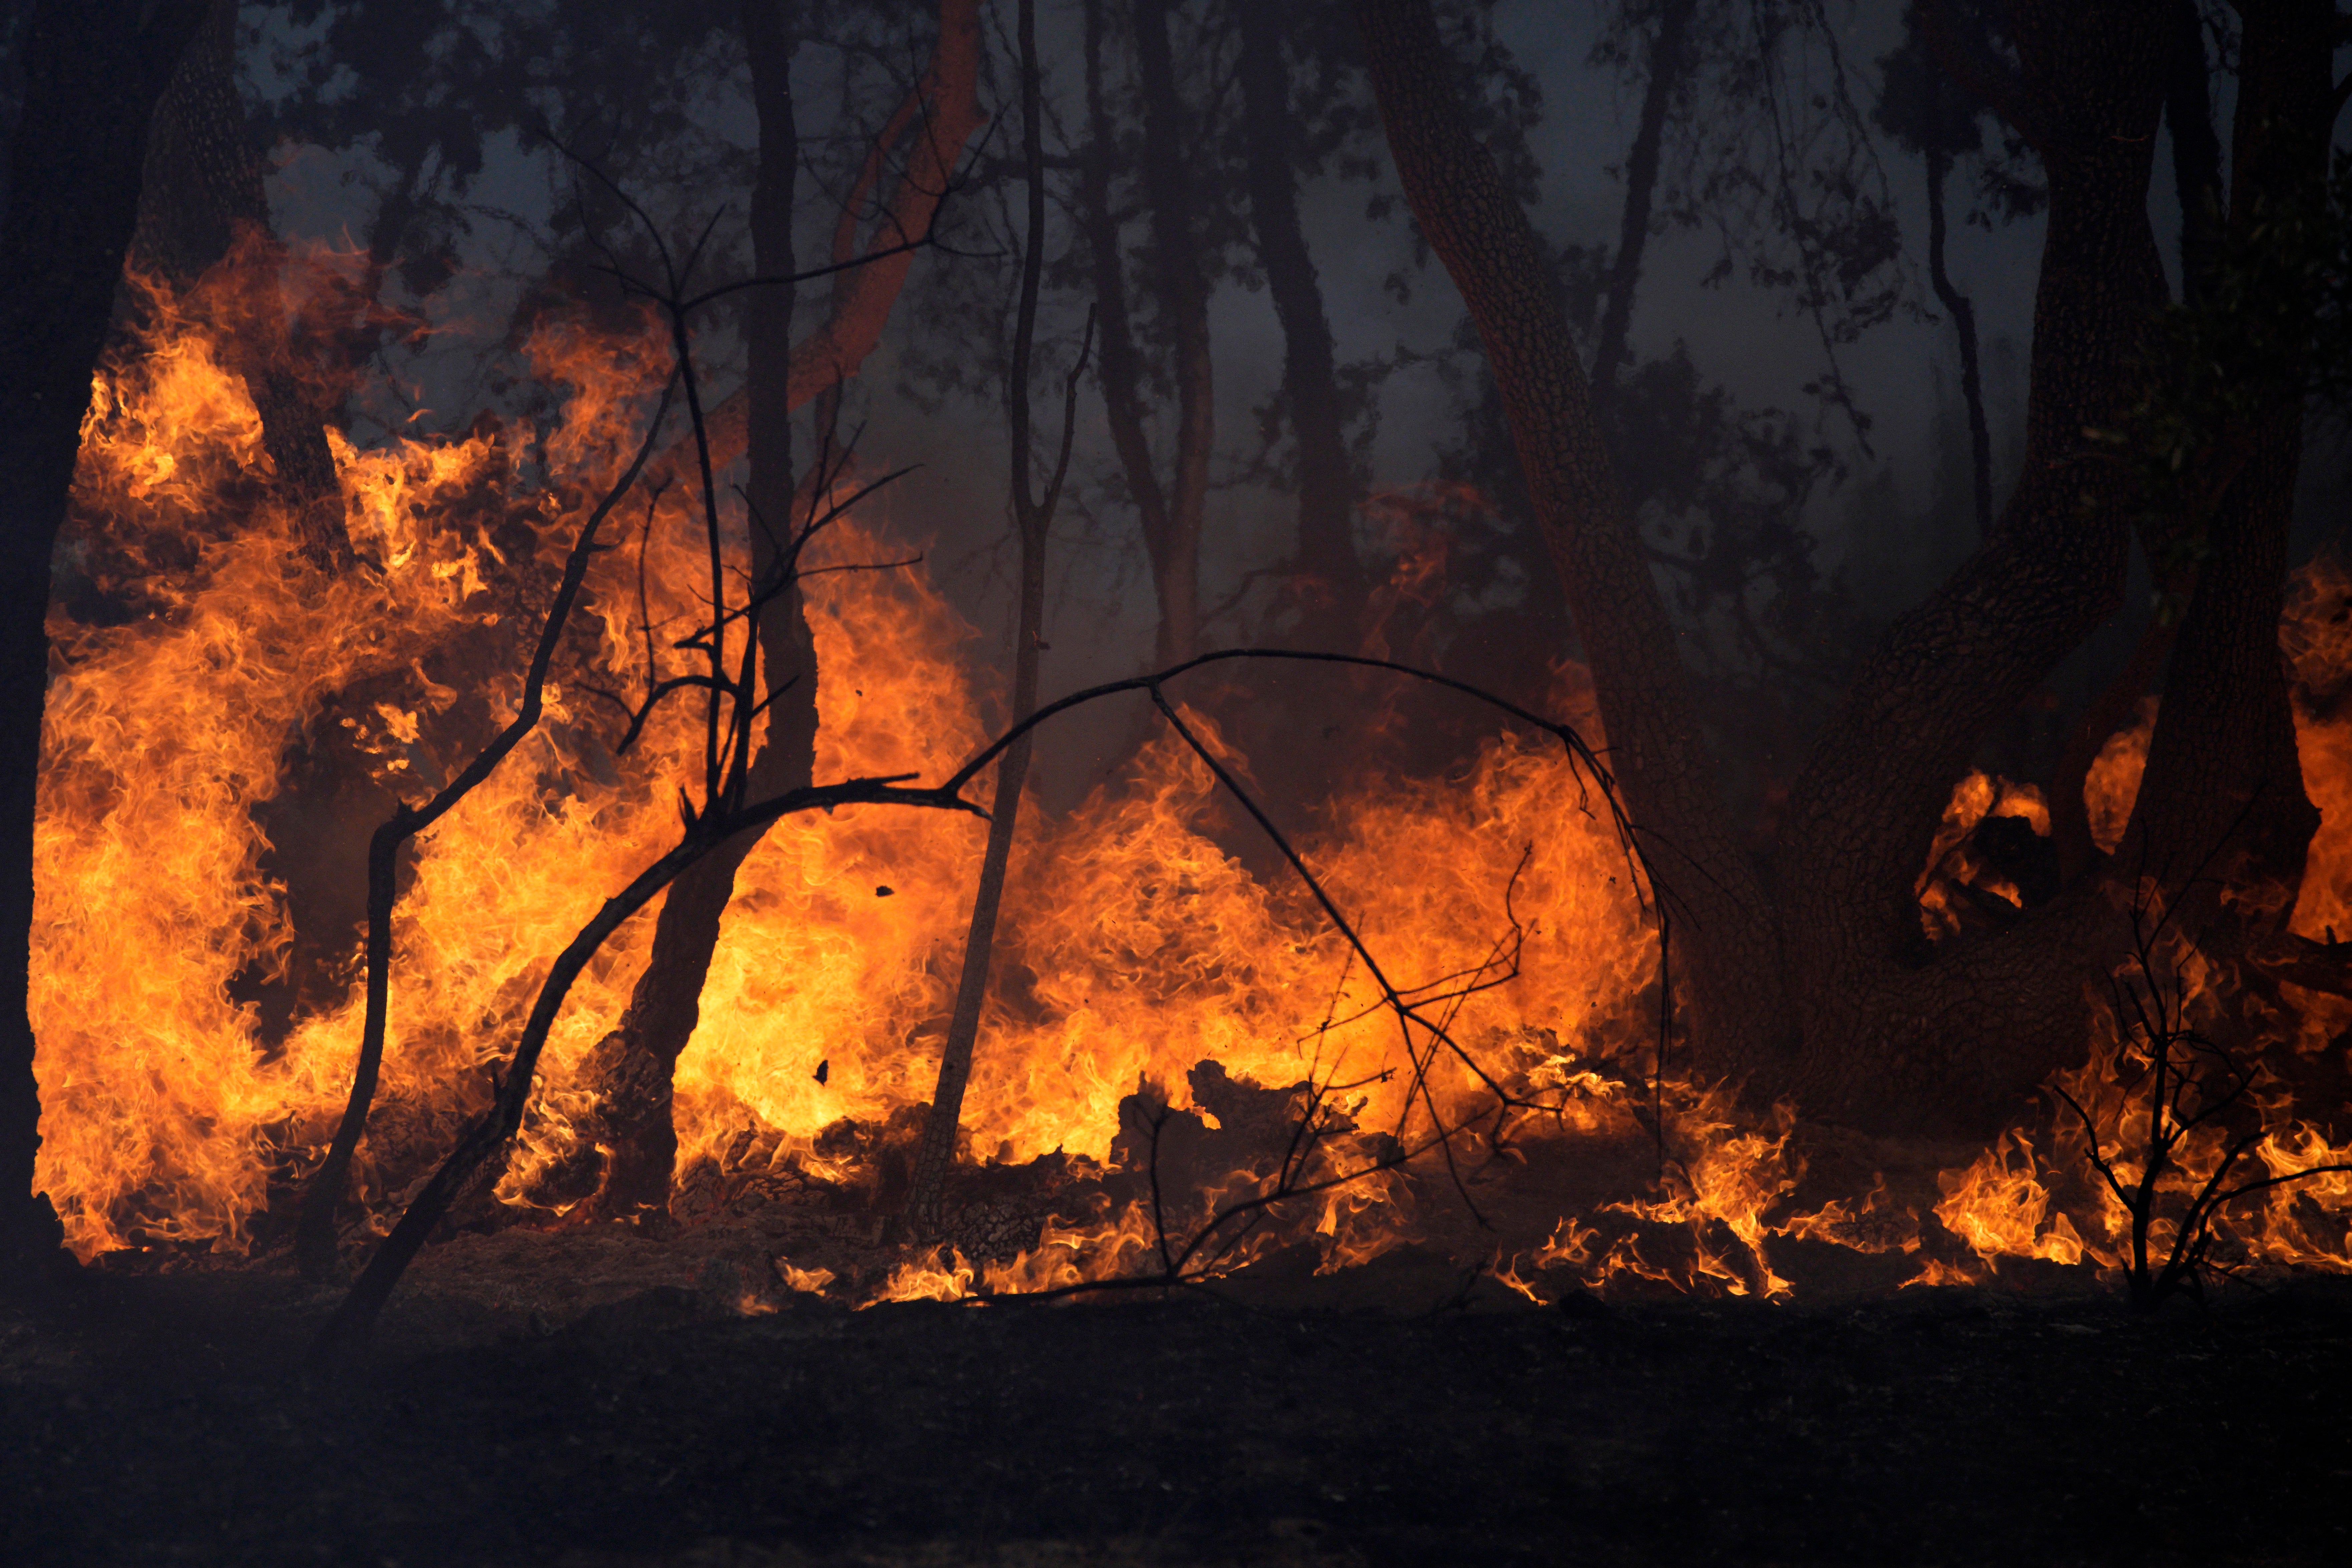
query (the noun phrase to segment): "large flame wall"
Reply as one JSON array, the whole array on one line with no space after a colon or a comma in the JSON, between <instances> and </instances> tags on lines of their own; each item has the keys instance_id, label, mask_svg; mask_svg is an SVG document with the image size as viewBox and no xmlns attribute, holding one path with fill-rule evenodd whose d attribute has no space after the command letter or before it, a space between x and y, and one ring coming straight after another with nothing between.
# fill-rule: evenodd
<instances>
[{"instance_id":1,"label":"large flame wall","mask_svg":"<svg viewBox=\"0 0 2352 1568\"><path fill-rule=\"evenodd\" d=\"M305 563L244 387L202 322L156 296L152 341L99 376L60 570L42 781L33 997L45 1138L38 1172L80 1254L160 1244L237 1256L321 1153L347 1092L361 1029L356 927L301 934L331 951L289 1021L266 1023L254 988L292 977L300 832L337 819L345 841L438 787L510 713L562 552L635 447L667 367L661 336L548 327L530 350L560 412L544 421L335 453L357 568L331 575ZM1148 1079L1184 1104L1189 1070L1207 1058L1259 1085L1347 1081L1355 1125L1377 1132L1479 1104L1474 1079L1441 1059L1416 1109L1399 1040L1360 963L1292 878L1261 879L1223 842L1209 768L1164 735L1129 774L1059 820L1025 816L965 1124L979 1155L1108 1154L1124 1099ZM676 839L678 793L701 754L699 714L673 700L624 756L625 713L707 616L709 572L698 515L679 490L645 487L615 513L548 690L546 720L492 779L415 847L398 907L386 1065L358 1177L380 1215L482 1107L549 961L603 900ZM1570 1093L1559 1131L1644 1137L1592 1064L1646 1043L1655 953L1611 820L1553 743L1505 732L1447 782L1373 779L1335 804L1305 852L1395 982L1444 989L1517 952L1516 981L1445 1005L1454 1034L1518 1084ZM863 806L779 822L741 868L676 1089L681 1167L750 1145L817 1167L820 1134L847 1119L871 1126L930 1097L983 833L970 817ZM1777 1296L1789 1288L1765 1258L1774 1237L1807 1237L1871 1252L1918 1249L1924 1217L1874 1191L1787 1213L1801 1172L1785 1114L1760 1127L1717 1095L1656 1085L1678 1156L1652 1195L1612 1201L1514 1264ZM817 776L947 772L985 740L1000 678L919 569L825 572L807 583L820 670ZM2011 1258L2115 1262L2126 1222L2110 1197L2083 1185L2083 1135L2061 1123L1943 1173L1934 1215L1977 1263L1928 1258L1913 1282L1953 1279ZM2308 787L2324 816L2294 925L2309 936L2352 934L2352 725L2335 712L2352 667L2352 584L2326 562L2299 575L2285 626ZM509 1204L557 1204L590 1107L582 1068L625 1007L652 935L650 912L624 928L574 989L544 1058L541 1091L499 1194ZM1967 848L1987 815L2048 824L2033 791L1976 774L1958 784L1921 886L1930 934L1960 929L1948 881L2014 900ZM2229 1226L2252 1257L2342 1265L2347 1186L2332 1178L2278 1189ZM2341 1159L2324 1131L2265 1082L2266 1136L2251 1156L2274 1175ZM2103 845L2126 820L2153 712L2101 754L2085 795ZM2295 994L2284 1045L2315 1061L2352 1022L2342 1003ZM2128 1131L2105 1037L2070 1089L2103 1106L2103 1147ZM870 514L828 534L816 565L850 566L896 555ZM1338 1236L1403 1191L1391 1176L1329 1195L1320 1225ZM1686 1232L1681 1262L1661 1265L1628 1225ZM898 1281L895 1293L956 1289L969 1268ZM2168 960L2201 985L2212 979L2186 951Z\"/></svg>"},{"instance_id":2,"label":"large flame wall","mask_svg":"<svg viewBox=\"0 0 2352 1568\"><path fill-rule=\"evenodd\" d=\"M541 375L567 390L558 420L337 454L359 571L331 578L299 562L250 402L204 332L159 300L165 328L150 350L102 374L84 439L68 564L102 614L64 595L45 739L34 1003L46 1138L39 1172L81 1254L160 1240L242 1251L259 1211L321 1151L345 1093L360 1033L355 929L341 1002L310 1008L274 1042L232 982L281 965L293 939L261 821L310 755L335 747L384 798L422 799L509 712L561 553L640 435L659 341L551 329L532 347ZM1182 1095L1187 1069L1208 1057L1256 1081L1371 1078L1399 1049L1342 943L1296 888L1259 881L1208 832L1209 771L1169 741L1142 758L1136 783L1055 822L1027 817L997 953L1022 1000L992 1006L964 1121L981 1152L1106 1153L1121 1099L1147 1077ZM493 779L418 845L398 910L385 1079L361 1163L363 1184L412 1177L480 1104L548 961L602 900L675 838L677 792L701 744L698 719L673 702L628 757L613 754L624 715L592 687L631 700L646 687L648 617L662 647L695 626L707 580L695 514L669 494L620 509L550 689L547 721ZM971 819L870 807L784 820L742 867L677 1090L682 1159L718 1150L749 1128L803 1149L827 1125L929 1100L982 836ZM1639 1027L1624 1013L1653 967L1622 848L1555 746L1504 736L1489 742L1466 783L1367 789L1308 853L1394 978L1410 986L1478 969L1506 934L1505 888L1527 926L1518 983L1460 1005L1464 1038ZM821 668L818 775L947 771L985 739L993 672L971 668L971 632L915 570L821 574L808 587ZM650 914L630 923L575 990L549 1047L541 1100L504 1192L522 1202L535 1171L570 1152L581 1063L622 1010L650 937ZM889 556L871 524L852 521L827 540L833 564ZM1402 1076L1366 1088L1365 1125L1403 1117ZM1441 1104L1467 1091L1440 1071Z\"/></svg>"}]
</instances>

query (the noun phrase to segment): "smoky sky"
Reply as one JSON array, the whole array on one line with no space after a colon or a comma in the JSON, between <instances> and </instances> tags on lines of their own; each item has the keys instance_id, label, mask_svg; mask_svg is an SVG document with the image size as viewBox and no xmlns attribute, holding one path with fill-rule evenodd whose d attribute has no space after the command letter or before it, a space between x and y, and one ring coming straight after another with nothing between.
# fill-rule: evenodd
<instances>
[{"instance_id":1,"label":"smoky sky","mask_svg":"<svg viewBox=\"0 0 2352 1568\"><path fill-rule=\"evenodd\" d=\"M1701 374L1748 405L1789 409L1843 461L1843 479L1811 495L1801 521L1818 542L1816 560L1881 620L1928 588L1972 546L1965 478L1953 330L1927 287L1922 163L1881 133L1869 149L1901 231L1900 310L1839 350L1843 372L1871 422L1867 441L1802 390L1824 367L1815 328L1789 295L1738 276L1706 282L1721 245L1703 226L1656 225L1628 336L1637 359L1685 351ZM1006 505L1003 405L987 386L942 387L929 369L959 353L940 297L1007 298L1006 216L1019 188L1009 179L951 202L946 237L955 250L921 257L884 342L849 391L864 459L876 468L921 464L878 504L892 531L926 550L930 572L981 631L981 657L1002 658L1014 555ZM1423 483L1462 423L1462 388L1475 368L1458 299L1438 266L1420 250L1374 135L1368 178L1330 169L1299 191L1307 234L1342 364L1386 365L1358 433L1373 491ZM399 395L353 430L362 440L394 427L459 430L495 393L505 320L548 264L550 237L580 175L543 144L505 131L488 138L479 172L442 190L465 214L454 272L406 304L445 329L430 346L388 367ZM1526 132L1540 177L1531 218L1555 244L1613 244L1642 86L1638 73L1593 58L1614 6L1599 0L1503 0L1494 34L1540 89L1542 114ZM1273 473L1253 470L1264 410L1281 384L1283 337L1240 240L1211 304L1218 441L1204 540L1203 604L1219 605L1292 548L1294 502ZM1097 394L1080 396L1073 498L1053 538L1045 692L1134 672L1150 654L1152 598L1131 510L1121 501ZM1999 500L2020 438L2040 224L2032 218L1952 226L1948 270L1978 312ZM332 146L288 136L271 151L274 217L289 239L363 246L392 173L366 135ZM748 172L757 132L742 60L719 26L714 48L646 64L647 93L672 94L714 166ZM246 5L238 54L249 104L263 110L299 90L331 98L340 63L320 58L334 7ZM1803 91L1840 85L1862 105L1877 98L1879 59L1901 41L1898 5L1830 3L1818 11L1827 28L1787 65ZM803 47L793 82L811 176L822 175L823 153L870 135L874 105L839 91L842 53ZM1044 0L1039 9L1052 155L1080 137L1076 8ZM650 212L680 226L717 215L740 237L749 186L708 174L639 188ZM990 20L984 157L1018 147L1007 7ZM1044 332L1066 358L1087 300L1066 268L1045 298ZM2178 226L2161 146L2149 199L2160 245L2173 265ZM813 250L832 221L823 177L802 179L799 227ZM1204 634L1209 646L1247 638L1256 602L1246 595ZM2325 511L2343 464L2314 461L2305 512ZM1081 770L1090 742L1048 742L1044 767ZM1067 212L1057 212L1047 247L1066 258L1077 248ZM499 7L476 7L469 25L495 48ZM1043 377L1035 404L1049 432L1059 414ZM920 45L922 7L908 7L908 61ZM1239 207L1241 193L1210 184L1202 203ZM732 363L722 329L710 343L722 379ZM2227 76L2217 72L2216 122L2228 125ZM2305 519L2305 550L2332 523Z\"/></svg>"}]
</instances>

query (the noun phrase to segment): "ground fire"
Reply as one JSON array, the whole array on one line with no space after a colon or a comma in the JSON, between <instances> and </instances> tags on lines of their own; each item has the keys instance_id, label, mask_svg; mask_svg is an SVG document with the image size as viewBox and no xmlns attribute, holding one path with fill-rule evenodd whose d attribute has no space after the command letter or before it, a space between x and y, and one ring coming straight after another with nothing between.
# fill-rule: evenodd
<instances>
[{"instance_id":1,"label":"ground fire","mask_svg":"<svg viewBox=\"0 0 2352 1568\"><path fill-rule=\"evenodd\" d=\"M1295 1248L1328 1273L1407 1246L1435 1249L1534 1296L1572 1289L1802 1298L1807 1273L1901 1286L1990 1279L2027 1259L2121 1275L2133 1218L2088 1156L2137 1157L2115 1005L2082 1060L1990 1148L1934 1150L1893 1171L1810 1148L1792 1116L1693 1082L1661 1042L1656 890L1621 836L1598 778L1540 732L1499 728L1453 773L1355 777L1299 841L1307 863L1395 985L1439 1004L1458 1057L1400 1030L1356 952L1297 880L1239 849L1246 829L1199 756L1164 734L1078 808L1024 832L996 959L1003 973L962 1113L961 1226L948 1239L881 1244L933 1074L983 828L877 805L779 822L742 867L676 1090L675 1224L763 1210L803 1222L747 1298L814 1289L858 1301L1049 1289L1149 1275L1192 1237L1194 1272L1215 1276ZM274 500L258 417L223 347L244 274L226 268L187 300L149 284L152 338L101 367L84 429L44 737L33 1001L44 1111L40 1173L76 1253L231 1267L285 1247L294 1199L341 1117L360 1032L356 900L289 857L441 784L511 710L566 542L635 447L667 367L661 333L551 323L530 346L558 411L543 424L479 422L469 436L334 450L354 565L328 574L299 561L298 521ZM487 784L420 842L398 903L386 1060L342 1227L362 1248L484 1102L550 955L676 831L674 784L704 741L688 709L663 709L625 754L615 747L664 648L696 621L700 524L682 489L646 485L594 568L546 689L547 719ZM887 490L827 535L806 589L820 670L817 776L947 773L997 724L962 624L893 534ZM649 915L625 925L576 986L552 1036L528 1121L473 1229L591 1224L601 1163L586 1059L614 1025L650 938ZM2306 790L2324 813L2293 929L2330 942L2352 922L2352 724L2333 700L2352 668L2352 577L2325 557L2298 574L2280 637L2294 670ZM2340 999L2288 986L2264 1013L2240 1181L2343 1164L2347 1135L2321 1064L2352 1018ZM1923 940L1944 941L2023 901L2011 863L2051 831L2040 792L1978 773L1959 780L1919 881ZM2213 1213L2217 1264L2351 1268L2352 1179L2338 1170L2264 1187ZM2094 835L2112 849L2137 785L2154 712L2106 742L2084 788ZM2240 1004L2189 931L2168 931L2147 958L2182 989L2182 1029ZM2166 1191L2197 1191L2235 1135L2211 1126L2177 1151ZM1601 743L1578 668L1560 666L1553 711ZM1186 717L1244 779L1251 763L1220 742L1212 693ZM333 256L298 273L331 287Z\"/></svg>"},{"instance_id":2,"label":"ground fire","mask_svg":"<svg viewBox=\"0 0 2352 1568\"><path fill-rule=\"evenodd\" d=\"M655 5L505 0L0 0L0 1563L479 1564L491 1568L1425 1568L1429 1563L2339 1563L2352 1556L2352 19L2321 0L746 0Z\"/></svg>"}]
</instances>

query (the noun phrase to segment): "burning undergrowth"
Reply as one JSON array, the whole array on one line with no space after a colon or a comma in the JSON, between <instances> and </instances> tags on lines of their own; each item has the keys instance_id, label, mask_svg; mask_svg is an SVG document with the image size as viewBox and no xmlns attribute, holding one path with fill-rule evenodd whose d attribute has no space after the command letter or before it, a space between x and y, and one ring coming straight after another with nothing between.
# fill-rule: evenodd
<instances>
[{"instance_id":1,"label":"burning undergrowth","mask_svg":"<svg viewBox=\"0 0 2352 1568\"><path fill-rule=\"evenodd\" d=\"M1015 858L943 1237L898 1234L982 842L976 823L870 805L777 821L740 868L675 1087L677 1169L667 1210L637 1223L764 1237L742 1300L811 1289L857 1301L1228 1277L1277 1265L1331 1273L1412 1245L1541 1297L1574 1289L1787 1296L2128 1265L2135 1219L2092 1156L2136 1178L2166 1111L2133 1110L2133 1072L2153 1036L2119 1006L2040 1116L1984 1150L1877 1147L1748 1111L1658 1067L1657 950L1643 881L1592 776L1538 731L1500 730L1452 777L1357 779L1299 849L1361 947L1293 879L1261 876L1234 852L1210 758L1240 766L1207 713L1180 710L1199 747L1165 735L1076 810L1026 829ZM666 370L662 336L546 324L530 348L557 412L439 438L336 448L352 565L320 568L271 479L256 410L206 323L230 314L205 297L152 301L152 341L103 370L88 422L52 635L32 1000L45 1110L40 1174L82 1257L236 1264L283 1248L296 1193L324 1153L353 1070L361 1011L352 845L399 801L437 790L509 713L569 537L627 462ZM625 747L625 711L698 619L701 523L679 487L646 482L629 501L626 540L596 560L550 670L545 721L485 785L419 841L400 889L384 1072L345 1213L346 1242L363 1247L483 1106L553 952L677 831L676 779L705 741L675 706ZM818 666L818 776L945 773L985 742L992 718L971 631L915 567L847 571L898 558L878 500L831 532L805 585ZM2212 961L2172 931L2133 961L2177 1006L2162 1027L2219 1038L2244 1071L2235 1098L2170 1145L2156 1230L2227 1162L2273 1178L2341 1163L2345 1004ZM595 955L550 1036L536 1098L498 1184L450 1221L476 1232L589 1226L603 1164L593 1063L646 963L652 917L641 914ZM2334 711L2351 663L2343 574L2323 563L2302 576L2288 620L2310 794L2325 813L2295 928L2332 942L2352 889L2352 724ZM1960 782L1920 882L1924 941L1952 941L2035 900L2050 814L2032 789L1977 774ZM2352 1184L2326 1173L2249 1190L2210 1214L2213 1265L2347 1267ZM2104 847L2122 823L2148 735L2147 715L2103 752L2085 793ZM1444 1031L1401 1027L1400 997Z\"/></svg>"}]
</instances>

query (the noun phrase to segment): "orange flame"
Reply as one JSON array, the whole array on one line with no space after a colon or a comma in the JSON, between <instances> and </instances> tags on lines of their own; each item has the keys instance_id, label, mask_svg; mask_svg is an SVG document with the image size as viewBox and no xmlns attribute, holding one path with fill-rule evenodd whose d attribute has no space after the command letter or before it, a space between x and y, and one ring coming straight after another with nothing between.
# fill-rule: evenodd
<instances>
[{"instance_id":1,"label":"orange flame","mask_svg":"<svg viewBox=\"0 0 2352 1568\"><path fill-rule=\"evenodd\" d=\"M302 790L367 822L436 788L511 710L559 552L627 457L665 369L663 338L548 324L530 348L540 376L568 394L547 421L334 451L359 571L330 580L299 564L253 406L207 322L235 311L203 293L157 303L154 341L98 378L61 568L42 780L33 1003L45 1111L39 1183L57 1198L78 1253L158 1244L238 1258L321 1152L341 1107L360 1034L355 931L325 934L347 959L278 1039L234 987L286 970L296 935L270 813ZM1496 1275L1531 1294L1552 1269L1588 1285L1789 1297L1788 1240L1913 1254L1928 1222L1874 1187L1797 1212L1793 1119L1671 1080L1627 1091L1654 1022L1655 951L1632 870L1592 788L1546 739L1493 735L1457 778L1363 780L1300 846L1311 868L1401 987L1444 993L1517 952L1517 979L1444 1004L1449 1032L1494 1079L1550 1114L1461 1135L1500 1167L1531 1148L1661 1152L1663 1163L1574 1194L1497 1254ZM1147 1083L1217 1131L1189 1076L1207 1061L1244 1085L1349 1084L1318 1171L1382 1167L1292 1204L1285 1237L1312 1245L1326 1270L1368 1260L1433 1226L1432 1185L1381 1151L1491 1109L1491 1086L1442 1051L1421 1080L1364 968L1296 882L1262 879L1221 839L1211 770L1165 735L1129 771L1058 820L1032 813L1015 855L963 1130L999 1163L1114 1157L1123 1102ZM381 1217L479 1107L552 952L676 832L673 787L702 742L683 709L662 710L625 757L608 695L643 693L667 643L700 620L701 539L692 509L669 494L633 500L625 547L601 556L546 694L547 719L496 776L416 847L399 907L384 1079L357 1171L362 1199ZM741 867L675 1091L680 1167L852 1179L840 1127L880 1128L929 1099L982 840L975 823L860 806L777 823ZM807 582L819 670L817 776L950 770L990 729L968 626L918 572L853 572ZM1944 1180L1932 1218L1976 1257L2112 1264L2117 1219L2069 1170L2080 1151L2016 1131ZM561 1207L548 1175L582 1152L586 1058L625 1008L652 932L640 917L583 976L547 1047L541 1090L496 1196L515 1212ZM903 1300L1055 1288L1155 1267L1160 1241L1142 1206L1051 1218L1018 1257L970 1258L951 1248L902 1262L865 1297ZM2312 795L2325 814L2295 928L2352 927L2352 729L2308 700L2297 712ZM2019 898L1970 856L1968 837L1988 815L2049 826L2038 791L1977 773L1957 786L1920 882L1929 932L1957 930L1950 884ZM2231 1236L2266 1261L2343 1268L2352 1187L2328 1175L2231 1212ZM2283 632L2307 695L2352 665L2343 579L2313 570ZM2340 1160L2341 1131L2279 1097L2255 1157L2273 1174ZM2147 716L2103 752L2084 794L2103 845L2121 830L2145 751ZM813 565L887 559L887 518L870 501ZM1399 602L1435 592L1443 540L1400 543ZM1273 1178L1255 1166L1212 1176L1202 1204L1261 1198ZM795 1291L848 1290L835 1271L780 1263ZM1271 1230L1213 1261L1235 1268L1275 1245ZM1582 671L1562 667L1559 706L1582 711ZM2315 1000L2293 1026L2306 1053L2327 1005ZM1914 1283L1964 1277L1965 1266L1928 1258ZM1213 718L1186 710L1186 723L1221 748Z\"/></svg>"}]
</instances>

